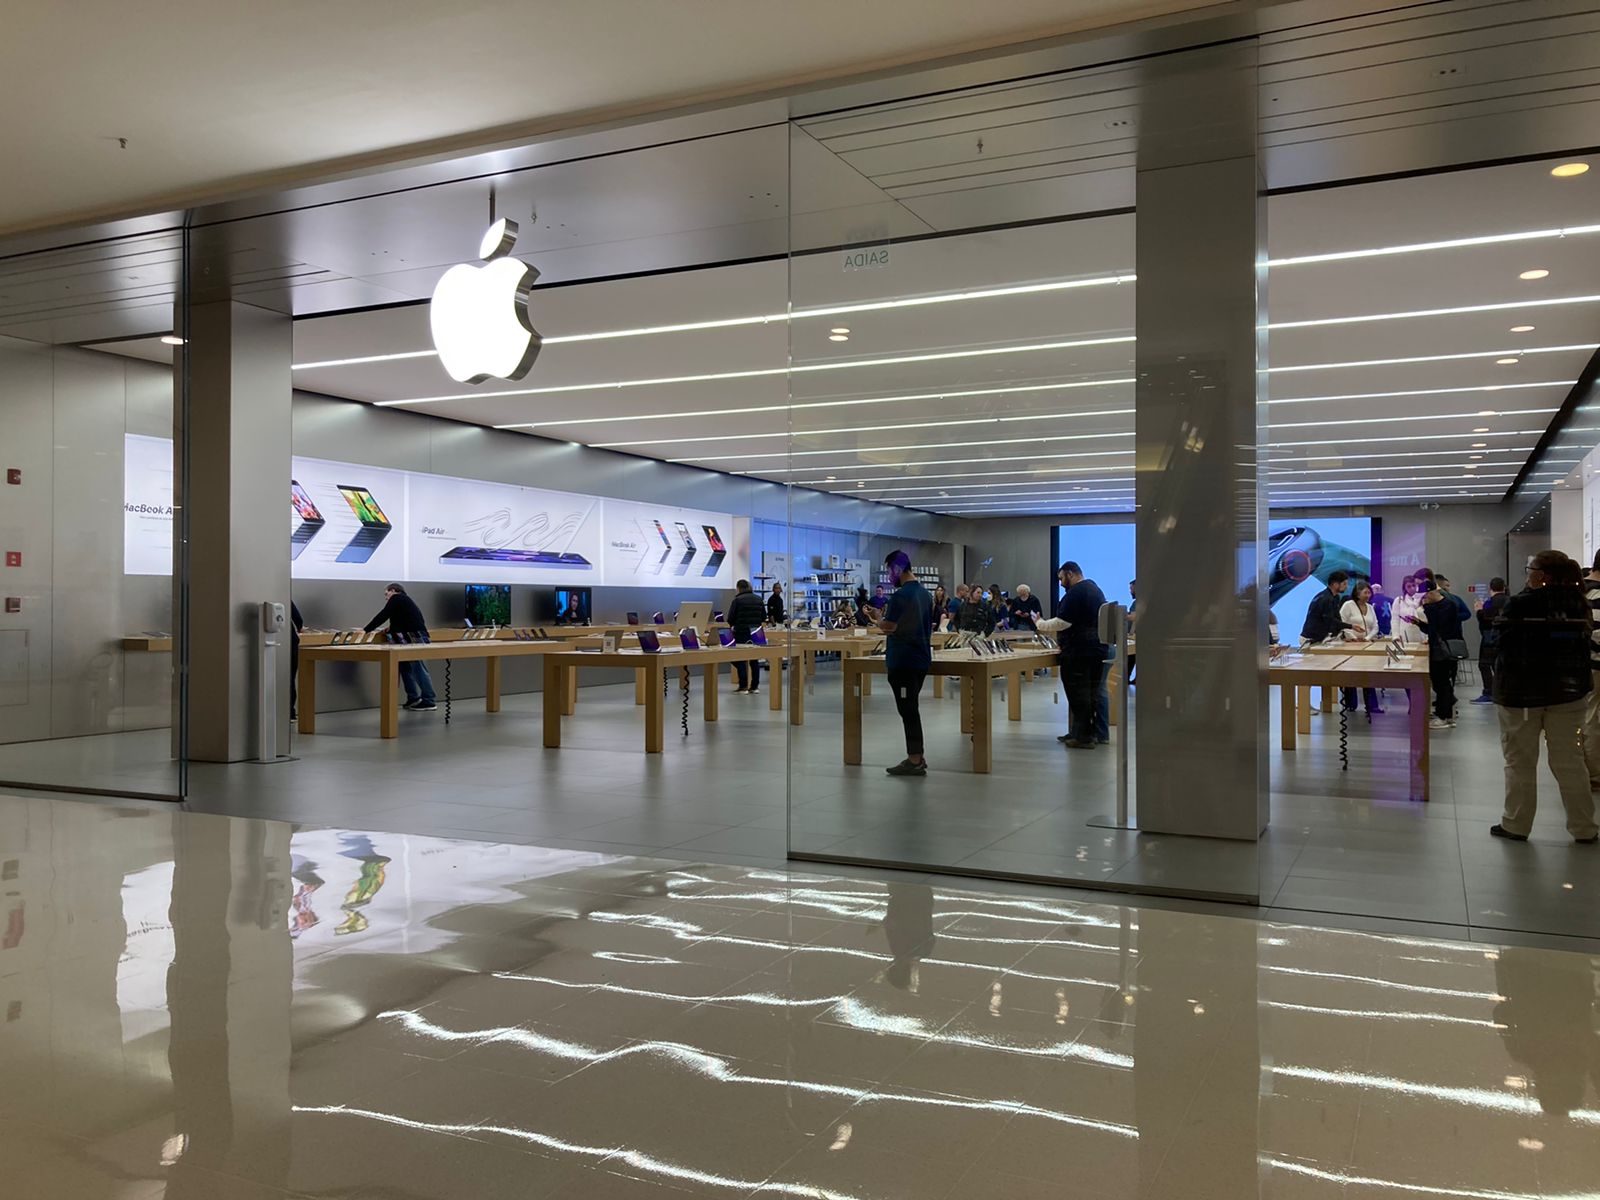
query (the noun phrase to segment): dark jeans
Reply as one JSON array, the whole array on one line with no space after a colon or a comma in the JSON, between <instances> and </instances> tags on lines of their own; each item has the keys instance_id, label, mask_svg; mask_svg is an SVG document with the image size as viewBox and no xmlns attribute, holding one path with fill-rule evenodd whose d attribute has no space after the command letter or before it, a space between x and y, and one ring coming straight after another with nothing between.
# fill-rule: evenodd
<instances>
[{"instance_id":1,"label":"dark jeans","mask_svg":"<svg viewBox=\"0 0 1600 1200\"><path fill-rule=\"evenodd\" d=\"M1365 707L1369 712L1376 711L1380 706L1376 689L1367 688L1362 690L1362 697ZM1342 688L1344 708L1353 711L1357 706L1355 688Z\"/></svg>"},{"instance_id":2,"label":"dark jeans","mask_svg":"<svg viewBox=\"0 0 1600 1200\"><path fill-rule=\"evenodd\" d=\"M420 700L425 703L435 703L436 697L431 680L431 676L425 663L417 660L402 660L399 664L399 674L408 702Z\"/></svg>"},{"instance_id":3,"label":"dark jeans","mask_svg":"<svg viewBox=\"0 0 1600 1200\"><path fill-rule=\"evenodd\" d=\"M1457 661L1447 658L1435 658L1430 660L1430 680L1435 697L1434 712L1435 716L1443 720L1453 719L1456 705L1455 682L1457 671Z\"/></svg>"},{"instance_id":4,"label":"dark jeans","mask_svg":"<svg viewBox=\"0 0 1600 1200\"><path fill-rule=\"evenodd\" d=\"M1098 653L1063 655L1061 662L1063 682L1069 708L1069 737L1075 741L1093 743L1095 717L1100 684L1103 677L1104 665Z\"/></svg>"},{"instance_id":5,"label":"dark jeans","mask_svg":"<svg viewBox=\"0 0 1600 1200\"><path fill-rule=\"evenodd\" d=\"M759 689L759 680L762 662L761 658L747 661L736 661L733 665L739 689L754 691Z\"/></svg>"},{"instance_id":6,"label":"dark jeans","mask_svg":"<svg viewBox=\"0 0 1600 1200\"><path fill-rule=\"evenodd\" d=\"M1489 647L1480 649L1479 669L1482 679L1482 695L1491 697L1496 664L1497 652L1497 647Z\"/></svg>"},{"instance_id":7,"label":"dark jeans","mask_svg":"<svg viewBox=\"0 0 1600 1200\"><path fill-rule=\"evenodd\" d=\"M921 757L924 752L924 737L919 705L920 692L928 674L927 670L898 668L887 671L887 679L893 693L896 707L904 726L907 753L908 757Z\"/></svg>"}]
</instances>

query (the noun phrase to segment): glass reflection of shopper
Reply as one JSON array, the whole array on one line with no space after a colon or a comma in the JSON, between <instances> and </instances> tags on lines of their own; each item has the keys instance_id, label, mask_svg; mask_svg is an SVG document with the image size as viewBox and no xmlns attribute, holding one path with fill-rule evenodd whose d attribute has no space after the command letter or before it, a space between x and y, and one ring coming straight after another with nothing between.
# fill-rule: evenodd
<instances>
[{"instance_id":1,"label":"glass reflection of shopper","mask_svg":"<svg viewBox=\"0 0 1600 1200\"><path fill-rule=\"evenodd\" d=\"M1499 641L1494 688L1505 774L1504 814L1490 832L1494 837L1527 842L1535 815L1540 738L1543 734L1551 774L1556 778L1569 832L1575 841L1586 845L1597 841L1594 800L1588 784L1581 730L1593 682L1590 663L1592 626L1588 599L1581 590L1580 567L1558 550L1545 550L1528 560L1528 588L1507 602L1498 621Z\"/></svg>"},{"instance_id":2,"label":"glass reflection of shopper","mask_svg":"<svg viewBox=\"0 0 1600 1200\"><path fill-rule=\"evenodd\" d=\"M1479 668L1482 679L1482 693L1472 701L1476 704L1493 704L1493 684L1499 636L1497 620L1508 599L1506 580L1496 576L1489 581L1489 595L1479 607L1476 616L1480 634ZM1600 782L1600 777L1591 769L1591 778ZM1591 606L1595 603L1591 593ZM1600 744L1595 747L1600 752Z\"/></svg>"},{"instance_id":3,"label":"glass reflection of shopper","mask_svg":"<svg viewBox=\"0 0 1600 1200\"><path fill-rule=\"evenodd\" d=\"M894 592L887 598L884 612L876 627L887 635L886 656L886 675L905 731L906 759L885 770L891 776L922 776L926 774L923 731L919 707L920 692L932 664L930 637L933 621L931 596L914 575L908 553L897 549L886 557L885 564Z\"/></svg>"},{"instance_id":4,"label":"glass reflection of shopper","mask_svg":"<svg viewBox=\"0 0 1600 1200\"><path fill-rule=\"evenodd\" d=\"M1372 602L1372 585L1363 579L1356 583L1351 599L1345 602L1340 611L1340 619L1350 627L1345 631L1346 639L1356 641L1376 641L1378 636L1377 610ZM1366 687L1361 693L1368 716L1383 712L1376 689ZM1353 711L1356 707L1356 688L1344 688L1343 699L1345 709Z\"/></svg>"},{"instance_id":5,"label":"glass reflection of shopper","mask_svg":"<svg viewBox=\"0 0 1600 1200\"><path fill-rule=\"evenodd\" d=\"M291 599L290 610L291 653L290 688L290 720L297 720L297 678L300 654L300 636L304 626L303 617L295 604Z\"/></svg>"},{"instance_id":6,"label":"glass reflection of shopper","mask_svg":"<svg viewBox=\"0 0 1600 1200\"><path fill-rule=\"evenodd\" d=\"M782 583L775 581L766 602L766 622L773 625L782 625L786 618Z\"/></svg>"},{"instance_id":7,"label":"glass reflection of shopper","mask_svg":"<svg viewBox=\"0 0 1600 1200\"><path fill-rule=\"evenodd\" d=\"M1402 579L1402 594L1394 599L1391 609L1391 633L1404 645L1416 645L1424 641L1426 636L1422 623L1421 581L1415 576L1408 575Z\"/></svg>"},{"instance_id":8,"label":"glass reflection of shopper","mask_svg":"<svg viewBox=\"0 0 1600 1200\"><path fill-rule=\"evenodd\" d=\"M741 579L736 582L736 593L727 610L726 617L736 644L751 644L753 630L760 627L766 614L765 607L748 580ZM761 659L739 660L733 664L738 684L735 695L756 694L759 690Z\"/></svg>"},{"instance_id":9,"label":"glass reflection of shopper","mask_svg":"<svg viewBox=\"0 0 1600 1200\"><path fill-rule=\"evenodd\" d=\"M429 640L426 622L419 608L399 583L392 583L385 589L386 605L364 628L368 633L386 624L392 641L425 642ZM399 676L407 697L404 708L414 711L434 711L437 706L431 676L425 663L417 660L402 660L398 666Z\"/></svg>"}]
</instances>

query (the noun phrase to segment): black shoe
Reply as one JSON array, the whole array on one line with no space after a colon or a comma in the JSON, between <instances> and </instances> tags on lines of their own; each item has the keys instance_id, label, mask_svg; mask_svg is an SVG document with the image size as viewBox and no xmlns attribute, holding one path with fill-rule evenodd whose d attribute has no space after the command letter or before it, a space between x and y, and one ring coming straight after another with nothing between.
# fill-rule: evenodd
<instances>
[{"instance_id":1,"label":"black shoe","mask_svg":"<svg viewBox=\"0 0 1600 1200\"><path fill-rule=\"evenodd\" d=\"M1102 738L1096 736L1095 741L1097 745L1106 745L1110 743L1109 737Z\"/></svg>"},{"instance_id":2,"label":"black shoe","mask_svg":"<svg viewBox=\"0 0 1600 1200\"><path fill-rule=\"evenodd\" d=\"M1063 744L1066 748L1073 749L1093 749L1095 744L1093 741L1079 740L1069 739L1063 740Z\"/></svg>"},{"instance_id":3,"label":"black shoe","mask_svg":"<svg viewBox=\"0 0 1600 1200\"><path fill-rule=\"evenodd\" d=\"M417 704L409 706L414 711L435 711L438 707L436 703L431 701L419 701Z\"/></svg>"},{"instance_id":4,"label":"black shoe","mask_svg":"<svg viewBox=\"0 0 1600 1200\"><path fill-rule=\"evenodd\" d=\"M420 700L408 700L400 706L405 710L414 710L421 704Z\"/></svg>"},{"instance_id":5,"label":"black shoe","mask_svg":"<svg viewBox=\"0 0 1600 1200\"><path fill-rule=\"evenodd\" d=\"M1490 827L1490 834L1495 837L1518 842L1526 842L1529 840L1527 835L1519 835L1506 830L1498 823Z\"/></svg>"},{"instance_id":6,"label":"black shoe","mask_svg":"<svg viewBox=\"0 0 1600 1200\"><path fill-rule=\"evenodd\" d=\"M1387 711L1381 706L1370 707L1366 710L1368 714L1369 718L1373 715L1383 714Z\"/></svg>"},{"instance_id":7,"label":"black shoe","mask_svg":"<svg viewBox=\"0 0 1600 1200\"><path fill-rule=\"evenodd\" d=\"M1574 838L1575 844L1586 845L1591 845L1600 842L1600 834L1586 838Z\"/></svg>"},{"instance_id":8,"label":"black shoe","mask_svg":"<svg viewBox=\"0 0 1600 1200\"><path fill-rule=\"evenodd\" d=\"M1072 739L1070 734L1064 734L1057 737L1058 742L1065 743Z\"/></svg>"},{"instance_id":9,"label":"black shoe","mask_svg":"<svg viewBox=\"0 0 1600 1200\"><path fill-rule=\"evenodd\" d=\"M911 776L918 777L925 776L927 772L926 762L916 763L906 759L896 765L886 768L886 774L893 776Z\"/></svg>"}]
</instances>

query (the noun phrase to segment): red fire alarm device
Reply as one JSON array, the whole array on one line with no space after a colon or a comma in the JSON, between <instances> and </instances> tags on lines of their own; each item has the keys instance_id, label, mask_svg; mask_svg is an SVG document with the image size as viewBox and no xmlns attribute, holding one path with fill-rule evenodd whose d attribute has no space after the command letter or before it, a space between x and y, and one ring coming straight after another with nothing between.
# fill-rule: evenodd
<instances>
[{"instance_id":1,"label":"red fire alarm device","mask_svg":"<svg viewBox=\"0 0 1600 1200\"><path fill-rule=\"evenodd\" d=\"M22 473L20 469L16 468L7 468L7 483L11 485L20 485L22 482Z\"/></svg>"},{"instance_id":2,"label":"red fire alarm device","mask_svg":"<svg viewBox=\"0 0 1600 1200\"><path fill-rule=\"evenodd\" d=\"M21 597L5 597L5 612L9 614L14 613L20 613L22 604Z\"/></svg>"},{"instance_id":3,"label":"red fire alarm device","mask_svg":"<svg viewBox=\"0 0 1600 1200\"><path fill-rule=\"evenodd\" d=\"M5 551L5 563L6 567L22 567L22 553L19 551Z\"/></svg>"}]
</instances>

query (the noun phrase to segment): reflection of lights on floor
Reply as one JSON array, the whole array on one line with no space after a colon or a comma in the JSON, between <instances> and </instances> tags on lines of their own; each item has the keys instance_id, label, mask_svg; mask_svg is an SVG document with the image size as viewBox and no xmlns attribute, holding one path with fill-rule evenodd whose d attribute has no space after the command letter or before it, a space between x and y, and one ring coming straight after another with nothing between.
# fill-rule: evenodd
<instances>
[{"instance_id":1,"label":"reflection of lights on floor","mask_svg":"<svg viewBox=\"0 0 1600 1200\"><path fill-rule=\"evenodd\" d=\"M1278 1065L1273 1068L1274 1074L1311 1081L1378 1091L1391 1092L1463 1105L1479 1109L1535 1116L1543 1113L1540 1104L1530 1096L1474 1087L1458 1087L1422 1083L1393 1077L1288 1065ZM1571 1122L1600 1127L1600 1110L1574 1109L1565 1118ZM1514 1090L1520 1086L1512 1080L1521 1080L1520 1088L1526 1089L1527 1083L1523 1077L1507 1076L1505 1086Z\"/></svg>"},{"instance_id":2,"label":"reflection of lights on floor","mask_svg":"<svg viewBox=\"0 0 1600 1200\"><path fill-rule=\"evenodd\" d=\"M830 1151L840 1151L847 1147L853 1134L853 1125L848 1122L842 1122L837 1128L833 1142L829 1147Z\"/></svg>"}]
</instances>

